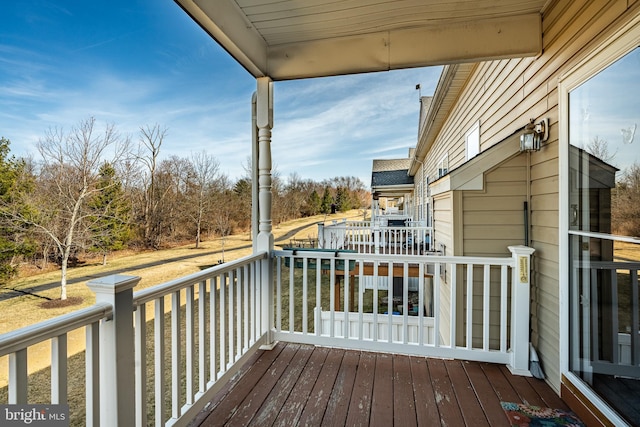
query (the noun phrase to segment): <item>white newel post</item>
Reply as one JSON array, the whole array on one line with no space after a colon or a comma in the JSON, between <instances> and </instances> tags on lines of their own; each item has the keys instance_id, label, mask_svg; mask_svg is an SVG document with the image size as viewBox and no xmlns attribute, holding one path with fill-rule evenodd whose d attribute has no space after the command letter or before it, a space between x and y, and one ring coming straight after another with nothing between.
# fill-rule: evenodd
<instances>
[{"instance_id":1,"label":"white newel post","mask_svg":"<svg viewBox=\"0 0 640 427\"><path fill-rule=\"evenodd\" d=\"M100 426L122 426L135 424L135 385L133 307L133 288L140 280L139 276L113 275L89 281L87 285L96 295L96 303L107 303L113 306L113 315L111 319L101 322L100 335Z\"/></svg>"},{"instance_id":2,"label":"white newel post","mask_svg":"<svg viewBox=\"0 0 640 427\"><path fill-rule=\"evenodd\" d=\"M258 142L258 185L259 223L257 241L257 250L271 252L274 246L274 240L272 232L272 180L271 171L272 167L271 150L271 130L273 126L273 81L267 77L257 78L257 116ZM261 270L262 298L262 318L263 330L267 335L266 346L274 344L271 336L273 313L272 270L271 255L263 263Z\"/></svg>"},{"instance_id":3,"label":"white newel post","mask_svg":"<svg viewBox=\"0 0 640 427\"><path fill-rule=\"evenodd\" d=\"M518 375L531 376L529 369L529 347L530 325L530 297L531 255L534 253L535 249L525 246L509 246L515 265L513 269L512 281L511 328L511 362L508 367L512 373Z\"/></svg>"},{"instance_id":4,"label":"white newel post","mask_svg":"<svg viewBox=\"0 0 640 427\"><path fill-rule=\"evenodd\" d=\"M320 248L324 248L325 246L324 226L324 223L318 223L318 247Z\"/></svg>"}]
</instances>

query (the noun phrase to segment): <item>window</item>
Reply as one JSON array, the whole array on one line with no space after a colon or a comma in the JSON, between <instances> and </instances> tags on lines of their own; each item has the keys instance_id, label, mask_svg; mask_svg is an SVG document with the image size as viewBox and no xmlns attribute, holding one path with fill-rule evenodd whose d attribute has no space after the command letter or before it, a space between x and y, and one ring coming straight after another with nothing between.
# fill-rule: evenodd
<instances>
[{"instance_id":1,"label":"window","mask_svg":"<svg viewBox=\"0 0 640 427\"><path fill-rule=\"evenodd\" d=\"M438 171L437 173L437 177L439 178L447 174L448 172L448 154L445 154L438 163L437 166Z\"/></svg>"},{"instance_id":2,"label":"window","mask_svg":"<svg viewBox=\"0 0 640 427\"><path fill-rule=\"evenodd\" d=\"M471 159L480 153L480 123L478 120L465 135L466 153L466 161Z\"/></svg>"}]
</instances>

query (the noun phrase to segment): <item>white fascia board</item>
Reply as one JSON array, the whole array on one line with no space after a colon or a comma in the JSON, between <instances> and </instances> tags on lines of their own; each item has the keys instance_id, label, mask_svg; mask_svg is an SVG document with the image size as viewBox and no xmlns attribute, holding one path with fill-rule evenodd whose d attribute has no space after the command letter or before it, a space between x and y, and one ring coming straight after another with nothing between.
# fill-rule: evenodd
<instances>
[{"instance_id":1,"label":"white fascia board","mask_svg":"<svg viewBox=\"0 0 640 427\"><path fill-rule=\"evenodd\" d=\"M541 16L538 12L524 15L478 20L469 22L441 24L437 26L426 26L392 31L390 38L389 60L391 69L407 68L466 62L477 62L486 60L533 56L538 55L542 50L542 33Z\"/></svg>"},{"instance_id":2,"label":"white fascia board","mask_svg":"<svg viewBox=\"0 0 640 427\"><path fill-rule=\"evenodd\" d=\"M275 80L284 80L359 73L458 63L539 55L542 49L541 16L537 13L461 23L452 23L386 31L277 45L268 47L268 75Z\"/></svg>"},{"instance_id":3,"label":"white fascia board","mask_svg":"<svg viewBox=\"0 0 640 427\"><path fill-rule=\"evenodd\" d=\"M429 185L431 196L435 196L449 191L451 190L451 184L450 175L446 175L435 181Z\"/></svg>"}]
</instances>

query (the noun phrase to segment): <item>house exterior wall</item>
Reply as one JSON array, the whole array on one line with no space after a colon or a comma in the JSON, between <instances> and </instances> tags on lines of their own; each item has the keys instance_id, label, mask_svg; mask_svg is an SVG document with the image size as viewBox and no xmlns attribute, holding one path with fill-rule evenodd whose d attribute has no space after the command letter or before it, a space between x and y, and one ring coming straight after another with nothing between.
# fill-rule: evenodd
<instances>
[{"instance_id":1,"label":"house exterior wall","mask_svg":"<svg viewBox=\"0 0 640 427\"><path fill-rule=\"evenodd\" d=\"M558 83L561 76L587 57L594 48L594 40L603 41L640 11L640 2L631 0L614 0L610 1L584 0L568 1L551 1L543 13L543 53L537 57L492 61L477 64L424 161L429 177L437 177L437 164L446 154L451 171L465 162L465 135L475 123L480 122L481 152L503 140L525 125L531 118L540 119L546 117L550 120L550 136L541 151L531 154L528 166L520 164L517 168L524 169L529 179L522 183L521 171L496 171L501 179L514 180L512 186L502 186L501 191L528 194L530 213L530 245L535 249L532 280L532 340L537 349L550 384L559 391L561 379L560 360L560 262L566 262L566 254L559 254L559 200ZM479 225L481 221L496 221L505 209L515 218L518 205L512 205L514 198L499 199L465 193L462 206L463 217L459 227L454 227L456 214L453 194L445 193L434 197L435 241L447 245L447 254L508 255L506 244L498 236L519 232L518 242L522 242L521 227L514 223ZM518 156L520 162L528 155ZM494 185L489 180L488 188Z\"/></svg>"}]
</instances>

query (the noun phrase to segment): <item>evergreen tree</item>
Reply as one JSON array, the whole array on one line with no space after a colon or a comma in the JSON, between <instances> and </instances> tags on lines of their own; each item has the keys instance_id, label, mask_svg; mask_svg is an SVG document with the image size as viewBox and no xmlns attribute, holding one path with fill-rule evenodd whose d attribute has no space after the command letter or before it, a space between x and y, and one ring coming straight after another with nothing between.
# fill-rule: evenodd
<instances>
[{"instance_id":1,"label":"evergreen tree","mask_svg":"<svg viewBox=\"0 0 640 427\"><path fill-rule=\"evenodd\" d=\"M131 237L131 231L129 223L131 212L131 206L124 196L121 182L117 179L115 170L111 164L105 162L99 169L99 179L96 185L98 190L88 204L89 209L94 213L89 217L90 223L89 227L91 243L90 250L103 254L103 264L106 264L107 254L112 251L123 249Z\"/></svg>"},{"instance_id":2,"label":"evergreen tree","mask_svg":"<svg viewBox=\"0 0 640 427\"><path fill-rule=\"evenodd\" d=\"M14 223L15 212L28 212L28 207L20 203L20 193L30 190L32 181L26 172L26 163L22 160L17 160L13 156L9 157L10 143L8 139L1 137L0 142L0 287L17 274L15 259L20 256L31 255L35 250L35 244L24 235L24 230Z\"/></svg>"},{"instance_id":3,"label":"evergreen tree","mask_svg":"<svg viewBox=\"0 0 640 427\"><path fill-rule=\"evenodd\" d=\"M333 203L333 199L331 195L330 191L328 187L325 187L325 188L321 203L321 213L326 214L327 214L331 212L331 206Z\"/></svg>"},{"instance_id":4,"label":"evergreen tree","mask_svg":"<svg viewBox=\"0 0 640 427\"><path fill-rule=\"evenodd\" d=\"M316 215L321 212L322 206L322 200L316 190L314 189L310 195L307 202L308 208L308 216Z\"/></svg>"},{"instance_id":5,"label":"evergreen tree","mask_svg":"<svg viewBox=\"0 0 640 427\"><path fill-rule=\"evenodd\" d=\"M345 187L339 186L336 191L336 198L335 202L337 210L341 212L345 212L351 209L352 205L347 189Z\"/></svg>"}]
</instances>

